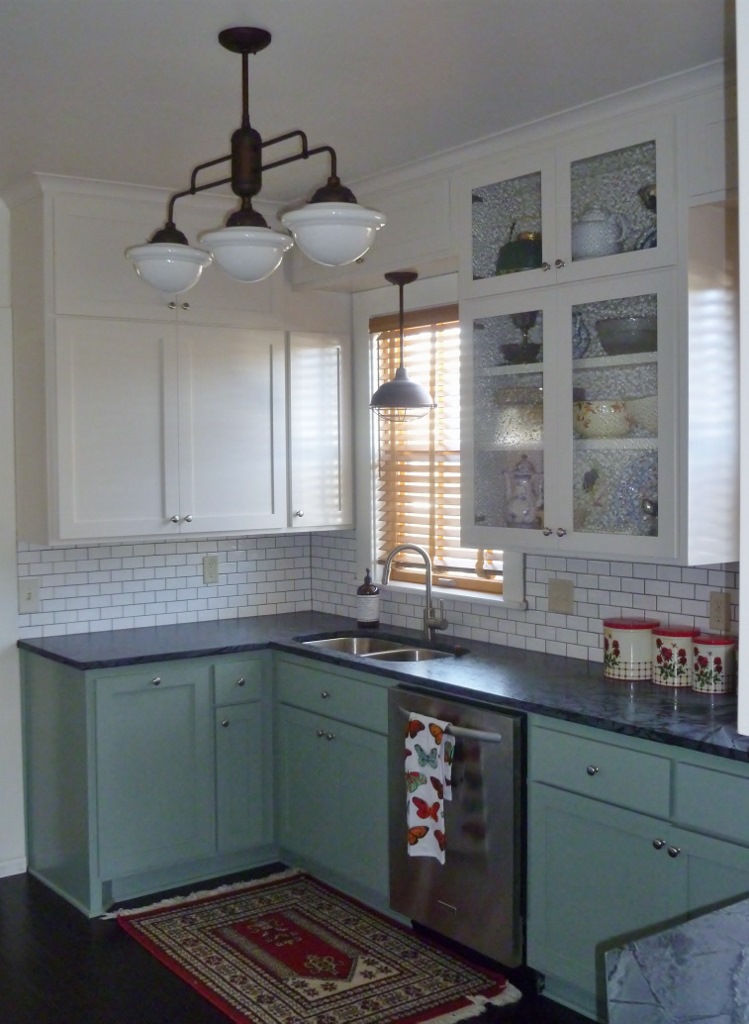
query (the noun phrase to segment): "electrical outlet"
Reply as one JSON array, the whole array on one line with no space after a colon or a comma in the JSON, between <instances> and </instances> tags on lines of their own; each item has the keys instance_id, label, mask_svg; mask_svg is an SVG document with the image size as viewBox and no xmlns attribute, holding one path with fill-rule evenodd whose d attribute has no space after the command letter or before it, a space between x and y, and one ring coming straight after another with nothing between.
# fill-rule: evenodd
<instances>
[{"instance_id":1,"label":"electrical outlet","mask_svg":"<svg viewBox=\"0 0 749 1024\"><path fill-rule=\"evenodd\" d=\"M207 585L216 585L219 581L218 557L215 555L207 555L203 557L203 582Z\"/></svg>"},{"instance_id":2,"label":"electrical outlet","mask_svg":"<svg viewBox=\"0 0 749 1024\"><path fill-rule=\"evenodd\" d=\"M19 612L25 614L36 613L40 612L40 582L38 578L32 577L27 577L19 580L18 587L18 600Z\"/></svg>"},{"instance_id":3,"label":"electrical outlet","mask_svg":"<svg viewBox=\"0 0 749 1024\"><path fill-rule=\"evenodd\" d=\"M722 632L729 632L731 623L730 595L725 592L711 592L709 598L709 625L711 630Z\"/></svg>"},{"instance_id":4,"label":"electrical outlet","mask_svg":"<svg viewBox=\"0 0 749 1024\"><path fill-rule=\"evenodd\" d=\"M571 580L555 578L548 581L548 611L564 614L574 614L574 586Z\"/></svg>"}]
</instances>

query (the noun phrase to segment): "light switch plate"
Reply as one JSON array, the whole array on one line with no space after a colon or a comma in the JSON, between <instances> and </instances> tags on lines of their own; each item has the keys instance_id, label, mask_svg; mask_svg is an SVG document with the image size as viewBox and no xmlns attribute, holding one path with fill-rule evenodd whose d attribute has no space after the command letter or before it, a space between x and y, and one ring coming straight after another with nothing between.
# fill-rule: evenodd
<instances>
[{"instance_id":1,"label":"light switch plate","mask_svg":"<svg viewBox=\"0 0 749 1024\"><path fill-rule=\"evenodd\" d=\"M571 580L555 578L548 581L548 611L564 614L574 614L574 586Z\"/></svg>"},{"instance_id":2,"label":"light switch plate","mask_svg":"<svg viewBox=\"0 0 749 1024\"><path fill-rule=\"evenodd\" d=\"M41 611L40 604L40 580L35 577L25 577L18 580L18 600L19 612L23 614L37 613Z\"/></svg>"},{"instance_id":3,"label":"light switch plate","mask_svg":"<svg viewBox=\"0 0 749 1024\"><path fill-rule=\"evenodd\" d=\"M218 557L215 555L207 555L203 557L203 582L207 585L214 585L218 584L219 580Z\"/></svg>"},{"instance_id":4,"label":"light switch plate","mask_svg":"<svg viewBox=\"0 0 749 1024\"><path fill-rule=\"evenodd\" d=\"M729 632L731 623L730 595L726 592L719 591L710 593L709 604L709 625L711 630L722 632Z\"/></svg>"}]
</instances>

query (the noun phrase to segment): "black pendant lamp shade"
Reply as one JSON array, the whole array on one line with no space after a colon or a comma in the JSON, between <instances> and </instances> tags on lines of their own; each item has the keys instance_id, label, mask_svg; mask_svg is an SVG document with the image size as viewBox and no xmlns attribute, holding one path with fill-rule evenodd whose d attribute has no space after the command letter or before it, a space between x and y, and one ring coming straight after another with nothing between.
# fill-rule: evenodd
<instances>
[{"instance_id":1,"label":"black pendant lamp shade","mask_svg":"<svg viewBox=\"0 0 749 1024\"><path fill-rule=\"evenodd\" d=\"M404 303L403 294L404 286L416 280L418 276L416 271L405 270L386 273L385 278L389 283L399 285L399 322L400 364L393 379L381 385L372 396L370 406L381 418L402 421L419 418L427 414L431 408L435 408L435 404L427 389L417 382L410 379L403 364L404 342Z\"/></svg>"}]
</instances>

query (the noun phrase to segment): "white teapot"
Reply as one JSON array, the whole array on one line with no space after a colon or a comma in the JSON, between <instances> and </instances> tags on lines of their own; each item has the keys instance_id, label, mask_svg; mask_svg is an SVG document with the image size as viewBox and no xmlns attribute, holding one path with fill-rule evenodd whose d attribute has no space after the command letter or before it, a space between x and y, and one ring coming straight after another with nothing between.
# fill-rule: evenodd
<instances>
[{"instance_id":1,"label":"white teapot","mask_svg":"<svg viewBox=\"0 0 749 1024\"><path fill-rule=\"evenodd\" d=\"M584 259L620 253L623 241L630 229L629 223L623 215L610 212L601 207L594 206L587 209L572 226L572 259Z\"/></svg>"}]
</instances>

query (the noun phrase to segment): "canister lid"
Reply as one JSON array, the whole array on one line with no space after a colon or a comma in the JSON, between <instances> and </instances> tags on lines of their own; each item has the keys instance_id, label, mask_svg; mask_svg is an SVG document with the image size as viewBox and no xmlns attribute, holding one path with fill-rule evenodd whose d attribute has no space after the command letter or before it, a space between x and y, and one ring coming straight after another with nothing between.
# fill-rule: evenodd
<instances>
[{"instance_id":1,"label":"canister lid","mask_svg":"<svg viewBox=\"0 0 749 1024\"><path fill-rule=\"evenodd\" d=\"M650 630L656 627L660 626L660 620L656 620L629 618L608 618L603 620L604 627L615 629L630 630Z\"/></svg>"},{"instance_id":2,"label":"canister lid","mask_svg":"<svg viewBox=\"0 0 749 1024\"><path fill-rule=\"evenodd\" d=\"M665 625L653 629L654 635L658 636L681 637L695 637L699 634L699 630L695 627L683 625Z\"/></svg>"},{"instance_id":3,"label":"canister lid","mask_svg":"<svg viewBox=\"0 0 749 1024\"><path fill-rule=\"evenodd\" d=\"M707 646L734 645L737 637L723 634L709 634L701 633L693 637L695 642Z\"/></svg>"}]
</instances>

